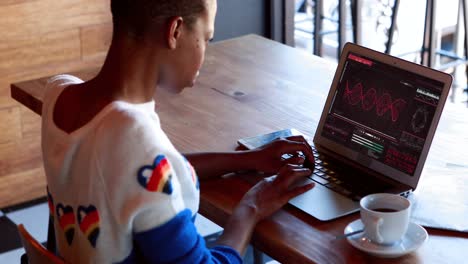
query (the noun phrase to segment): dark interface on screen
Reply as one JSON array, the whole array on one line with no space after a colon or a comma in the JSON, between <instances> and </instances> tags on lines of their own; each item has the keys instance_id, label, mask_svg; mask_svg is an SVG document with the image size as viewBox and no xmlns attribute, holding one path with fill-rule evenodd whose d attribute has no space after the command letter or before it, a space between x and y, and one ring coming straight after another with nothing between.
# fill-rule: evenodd
<instances>
[{"instance_id":1,"label":"dark interface on screen","mask_svg":"<svg viewBox=\"0 0 468 264\"><path fill-rule=\"evenodd\" d=\"M372 158L388 166L413 176L438 104L442 93L443 83L364 57L349 53L322 131L322 136Z\"/></svg>"}]
</instances>

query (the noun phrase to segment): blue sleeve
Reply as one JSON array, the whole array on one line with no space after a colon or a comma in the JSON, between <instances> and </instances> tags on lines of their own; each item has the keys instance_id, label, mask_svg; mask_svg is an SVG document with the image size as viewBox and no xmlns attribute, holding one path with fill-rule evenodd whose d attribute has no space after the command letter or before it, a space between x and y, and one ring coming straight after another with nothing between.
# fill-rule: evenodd
<instances>
[{"instance_id":1,"label":"blue sleeve","mask_svg":"<svg viewBox=\"0 0 468 264\"><path fill-rule=\"evenodd\" d=\"M193 264L200 263L224 263L228 264L243 263L239 253L232 248L223 246L219 246L208 249L203 238L198 233L192 221L191 211L187 209L177 215L167 223L159 227L140 233L134 234L134 240L142 254L146 262L153 263L189 263Z\"/></svg>"}]
</instances>

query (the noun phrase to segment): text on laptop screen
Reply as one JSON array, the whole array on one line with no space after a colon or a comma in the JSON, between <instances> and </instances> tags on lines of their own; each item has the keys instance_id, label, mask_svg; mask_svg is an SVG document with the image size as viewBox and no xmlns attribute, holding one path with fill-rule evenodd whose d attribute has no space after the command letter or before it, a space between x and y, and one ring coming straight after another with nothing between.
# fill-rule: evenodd
<instances>
[{"instance_id":1,"label":"text on laptop screen","mask_svg":"<svg viewBox=\"0 0 468 264\"><path fill-rule=\"evenodd\" d=\"M355 151L366 155L386 165L410 175L414 174L420 156L442 92L443 83L429 79L384 63L350 53L349 53L342 72L337 89L322 131L322 136L341 144Z\"/></svg>"}]
</instances>

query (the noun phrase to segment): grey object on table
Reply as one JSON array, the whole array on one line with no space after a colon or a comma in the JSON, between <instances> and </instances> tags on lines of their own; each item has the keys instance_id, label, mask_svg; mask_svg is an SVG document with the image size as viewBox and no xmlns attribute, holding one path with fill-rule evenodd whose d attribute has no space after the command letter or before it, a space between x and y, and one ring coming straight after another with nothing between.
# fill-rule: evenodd
<instances>
[{"instance_id":1,"label":"grey object on table","mask_svg":"<svg viewBox=\"0 0 468 264\"><path fill-rule=\"evenodd\" d=\"M468 168L460 168L457 173L452 169L430 169L433 176L423 179L421 185L410 198L413 200L412 221L418 224L429 228L433 228L468 233L468 195L465 194L468 187ZM442 193L447 193L444 195L439 195Z\"/></svg>"}]
</instances>

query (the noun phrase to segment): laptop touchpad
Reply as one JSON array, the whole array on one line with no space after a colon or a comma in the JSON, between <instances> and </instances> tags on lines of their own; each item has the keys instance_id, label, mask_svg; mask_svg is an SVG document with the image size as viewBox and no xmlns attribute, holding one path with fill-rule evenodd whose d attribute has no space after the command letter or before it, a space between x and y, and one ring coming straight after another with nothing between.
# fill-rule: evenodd
<instances>
[{"instance_id":1,"label":"laptop touchpad","mask_svg":"<svg viewBox=\"0 0 468 264\"><path fill-rule=\"evenodd\" d=\"M328 189L320 184L316 183L314 188L301 195L298 196L289 201L290 204L322 221L327 221L355 212L359 210L359 203L355 202L344 196ZM313 182L312 180L307 179L298 184L298 186Z\"/></svg>"}]
</instances>

